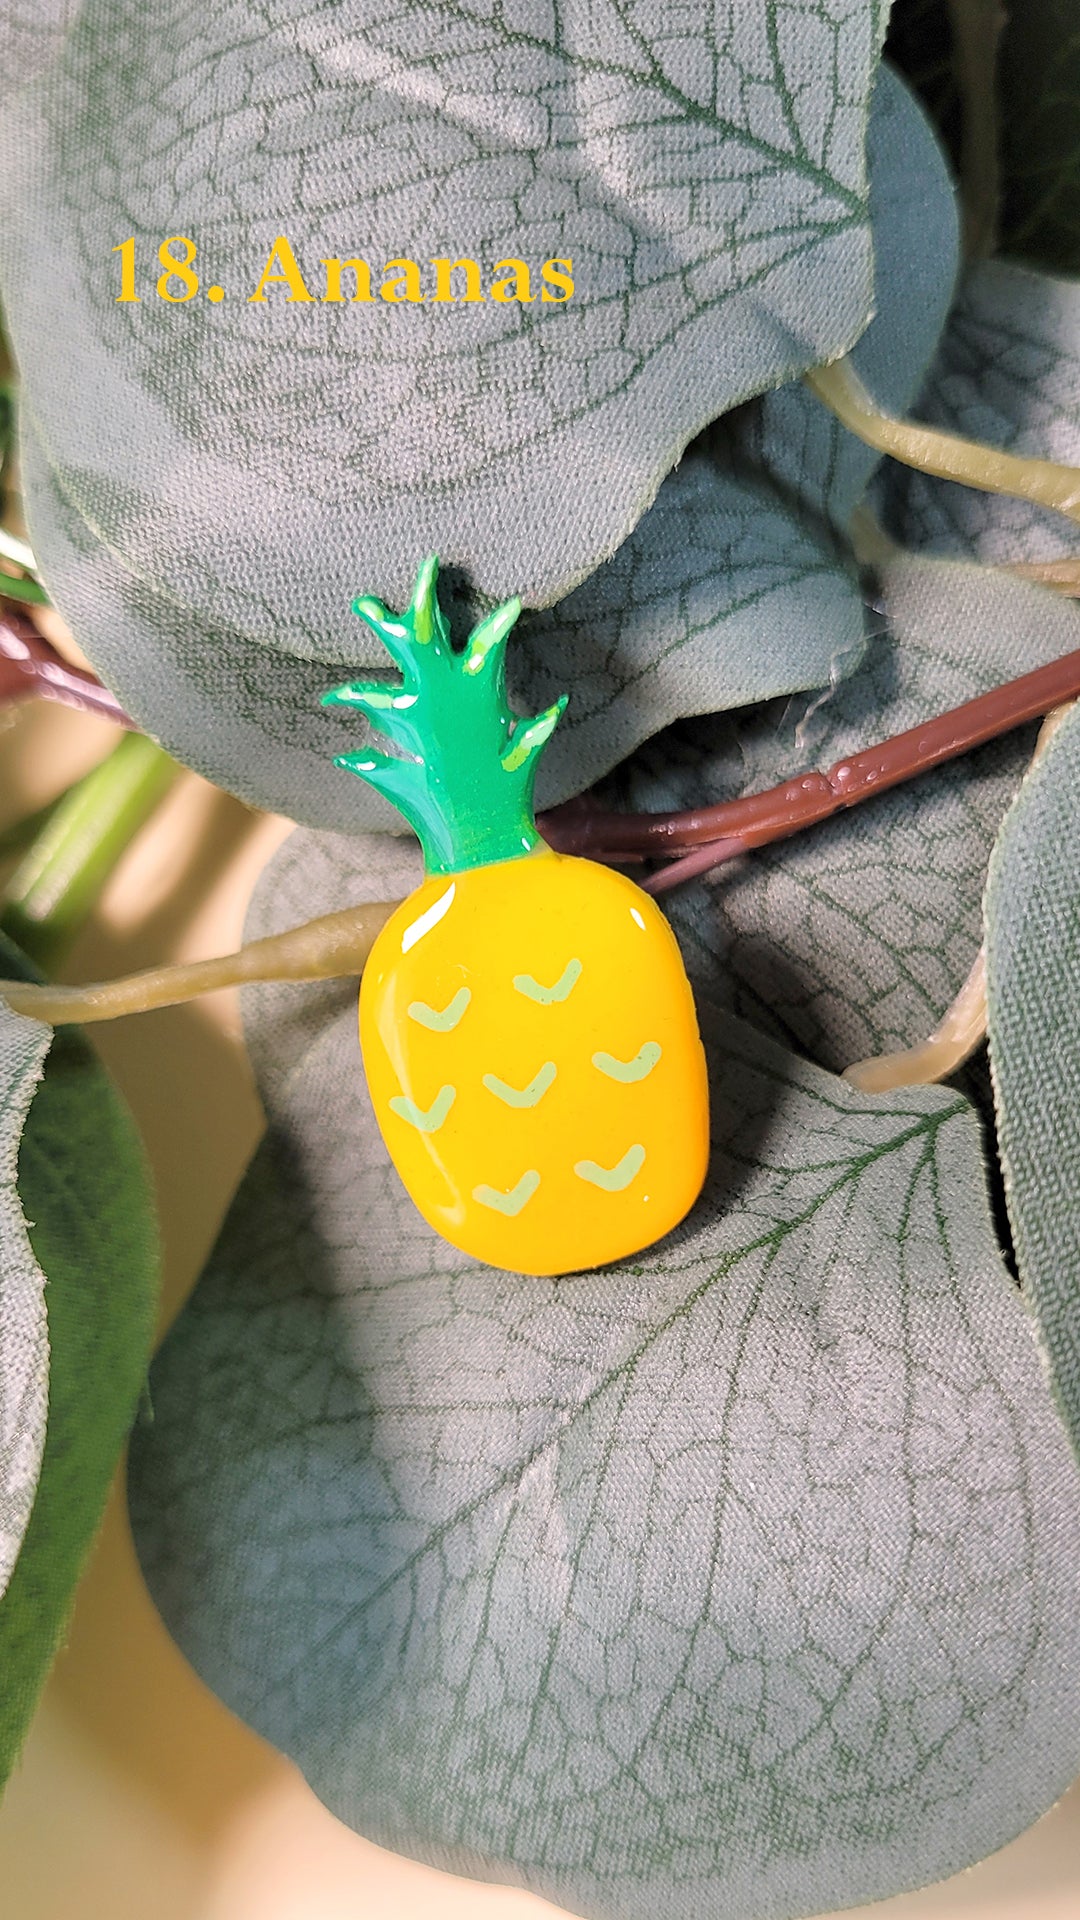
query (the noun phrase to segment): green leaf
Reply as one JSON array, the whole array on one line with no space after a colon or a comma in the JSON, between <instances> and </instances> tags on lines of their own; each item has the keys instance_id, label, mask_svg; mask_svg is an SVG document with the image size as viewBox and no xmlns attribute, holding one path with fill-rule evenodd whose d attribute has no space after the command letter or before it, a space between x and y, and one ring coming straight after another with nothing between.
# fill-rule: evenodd
<instances>
[{"instance_id":1,"label":"green leaf","mask_svg":"<svg viewBox=\"0 0 1080 1920\"><path fill-rule=\"evenodd\" d=\"M44 1441L48 1385L48 1344L44 1298L45 1277L34 1257L17 1188L19 1139L41 1076L51 1037L48 1029L0 1009L0 1291L0 1595L7 1584L31 1513Z\"/></svg>"},{"instance_id":2,"label":"green leaf","mask_svg":"<svg viewBox=\"0 0 1080 1920\"><path fill-rule=\"evenodd\" d=\"M522 704L543 705L561 688L573 689L569 708L545 758L538 783L541 805L565 798L610 769L649 736L680 717L742 706L804 688L825 686L856 668L863 648L863 602L844 534L876 462L875 455L843 430L800 382L771 393L692 449L663 485L654 504L612 559L557 606L522 622L523 647L507 663ZM954 192L929 124L897 77L882 68L874 94L868 136L877 313L852 353L856 368L888 404L905 407L917 389L938 341L953 286L958 251Z\"/></svg>"},{"instance_id":3,"label":"green leaf","mask_svg":"<svg viewBox=\"0 0 1080 1920\"><path fill-rule=\"evenodd\" d=\"M3 1128L18 1152L18 1183L4 1230L3 1405L6 1425L14 1415L24 1452L33 1451L36 1485L0 1608L0 1784L11 1770L53 1657L63 1640L76 1584L100 1518L111 1478L145 1378L156 1299L157 1257L156 1232L142 1151L130 1117L86 1043L74 1030L57 1033L36 1091L27 1065L4 1101ZM6 1013L0 1019L0 1042L7 1060L42 1061L52 1035L37 1023ZM33 1312L33 1375L20 1348L13 1307L20 1294ZM3 943L4 972L26 973L13 948ZM12 1480L7 1456L1 1485L6 1517ZM21 1374L33 1381L34 1397L14 1398ZM28 1085L34 1097L25 1111Z\"/></svg>"},{"instance_id":4,"label":"green leaf","mask_svg":"<svg viewBox=\"0 0 1080 1920\"><path fill-rule=\"evenodd\" d=\"M969 267L917 411L927 422L1017 454L1080 465L1080 285L997 260ZM900 540L923 551L970 555L995 564L1048 561L1080 554L1080 529L1060 514L1009 497L987 494L888 463L882 475L888 521Z\"/></svg>"},{"instance_id":5,"label":"green leaf","mask_svg":"<svg viewBox=\"0 0 1080 1920\"><path fill-rule=\"evenodd\" d=\"M24 478L34 543L47 585L96 667L139 721L181 759L255 800L321 824L354 825L365 802L328 768L346 742L340 724L309 712L318 692L366 664L346 611L358 589L403 605L419 555L434 548L482 594L550 605L618 549L692 436L729 407L851 346L871 316L871 260L864 147L868 104L886 12L879 0L806 0L767 16L722 1L684 34L660 0L601 10L582 0L479 16L414 0L383 18L357 2L268 24L257 0L174 0L160 19L135 2L81 6L56 57L0 128L0 257L5 305L24 383ZM249 299L276 235L284 233L319 296L325 257L416 258L433 286L432 258L476 257L489 280L500 258L572 258L576 292L570 303L332 304ZM226 296L171 304L156 294L159 242L179 231L198 243L196 270ZM138 303L119 302L119 243L134 237Z\"/></svg>"},{"instance_id":6,"label":"green leaf","mask_svg":"<svg viewBox=\"0 0 1080 1920\"><path fill-rule=\"evenodd\" d=\"M903 413L914 399L936 350L954 292L960 254L956 195L941 151L929 121L901 80L883 65L874 92L868 135L872 220L875 254L875 315L850 355L855 371L882 406ZM800 382L767 393L736 420L736 440L744 457L765 468L784 497L844 534L880 457L847 431Z\"/></svg>"},{"instance_id":7,"label":"green leaf","mask_svg":"<svg viewBox=\"0 0 1080 1920\"><path fill-rule=\"evenodd\" d=\"M1037 728L1026 727L810 830L718 869L709 881L679 888L665 904L681 935L696 980L710 982L730 1009L832 1069L927 1037L963 983L983 937L981 903L993 840L1030 759ZM917 725L1013 677L1080 647L1080 609L1047 589L967 564L909 557L882 570L882 621L861 668L820 701L775 702L746 716L722 716L679 731L640 753L616 784L626 804L655 811L711 803L768 787Z\"/></svg>"},{"instance_id":8,"label":"green leaf","mask_svg":"<svg viewBox=\"0 0 1080 1920\"><path fill-rule=\"evenodd\" d=\"M13 0L0 14L0 97L7 112L12 101L55 57L70 21L70 0L32 0L31 6Z\"/></svg>"},{"instance_id":9,"label":"green leaf","mask_svg":"<svg viewBox=\"0 0 1080 1920\"><path fill-rule=\"evenodd\" d=\"M1080 272L1080 22L1073 0L1024 0L1024 5L1007 11L998 64L1003 191L1000 239L1004 249L1058 272Z\"/></svg>"},{"instance_id":10,"label":"green leaf","mask_svg":"<svg viewBox=\"0 0 1080 1920\"><path fill-rule=\"evenodd\" d=\"M774 488L760 478L733 473L721 449L707 443L692 450L664 483L656 502L612 559L550 612L523 619L520 648L512 641L508 673L517 704L527 709L544 705L562 689L572 690L567 711L540 765L537 803L551 805L591 784L651 735L681 716L739 706L828 681L858 660L864 639L862 598L851 562L814 525L803 526Z\"/></svg>"},{"instance_id":11,"label":"green leaf","mask_svg":"<svg viewBox=\"0 0 1080 1920\"><path fill-rule=\"evenodd\" d=\"M857 666L864 642L862 597L844 535L876 458L841 427L799 382L771 393L692 449L661 487L655 503L610 561L554 608L522 622L523 648L507 662L524 704L543 705L564 687L572 689L570 705L543 763L538 788L542 805L565 798L610 769L652 733L681 717L743 706L800 689L828 685ZM929 124L898 78L882 68L873 96L868 137L877 314L852 352L857 371L890 403L904 407L917 390L936 345L956 277L957 225L953 191Z\"/></svg>"},{"instance_id":12,"label":"green leaf","mask_svg":"<svg viewBox=\"0 0 1080 1920\"><path fill-rule=\"evenodd\" d=\"M733 1920L821 1911L943 1876L1001 1844L1057 1798L1080 1764L1080 1622L1075 1605L1080 1483L1046 1388L1027 1314L1001 1263L988 1219L976 1123L960 1097L936 1088L874 1101L704 1006L715 1078L715 1152L707 1193L685 1226L635 1264L539 1283L465 1262L421 1223L386 1163L359 1070L353 991L259 988L250 1038L270 1128L204 1278L154 1366L154 1423L137 1432L131 1472L132 1515L153 1594L188 1657L232 1707L297 1760L334 1812L381 1843L466 1874L523 1884L577 1912L619 1920ZM265 876L250 931L408 884L415 867L392 844L295 834Z\"/></svg>"},{"instance_id":13,"label":"green leaf","mask_svg":"<svg viewBox=\"0 0 1080 1920\"><path fill-rule=\"evenodd\" d=\"M988 984L991 1053L1008 1207L1025 1295L1038 1319L1056 1399L1080 1451L1080 1128L1076 1114L1080 1081L1080 874L1076 855L1080 828L1080 709L1065 722L1025 784L1004 825L994 853L986 899Z\"/></svg>"}]
</instances>

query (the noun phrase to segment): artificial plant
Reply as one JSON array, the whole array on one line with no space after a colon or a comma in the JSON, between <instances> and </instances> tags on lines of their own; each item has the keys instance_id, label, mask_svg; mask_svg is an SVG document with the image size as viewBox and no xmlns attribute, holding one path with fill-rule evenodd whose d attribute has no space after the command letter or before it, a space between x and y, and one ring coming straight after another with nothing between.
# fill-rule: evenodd
<instances>
[{"instance_id":1,"label":"artificial plant","mask_svg":"<svg viewBox=\"0 0 1080 1920\"><path fill-rule=\"evenodd\" d=\"M180 761L300 823L256 889L251 941L284 941L294 975L313 970L290 930L327 915L337 944L322 973L360 967L377 925L418 874L390 814L334 768L354 725L317 703L380 663L346 609L361 588L404 606L419 555L437 548L461 632L512 593L524 602L518 710L571 693L540 803L586 837L589 819L688 813L795 783L1080 649L1080 296L1075 153L1058 128L1062 89L1075 110L1075 37L1057 0L1036 0L1005 25L980 0L716 1L682 32L650 1L495 11L369 5L1 7L0 282L22 382L21 472L40 578L108 687ZM1075 836L1079 715L1064 718L1028 780L1035 720L798 837L671 887L668 907L699 995L718 1116L710 1179L700 1208L657 1250L614 1270L547 1282L496 1273L436 1241L393 1183L355 1062L353 985L283 983L281 944L249 949L248 1043L267 1111L267 1135L190 1305L152 1369L153 1424L139 1425L132 1460L132 1510L143 1564L168 1624L221 1697L301 1764L322 1797L363 1833L469 1874L515 1881L612 1920L814 1913L913 1886L963 1867L1034 1821L1080 1771ZM286 231L299 258L573 255L578 293L565 304L254 304L236 292ZM950 1087L865 1092L840 1076L853 1063L924 1042L985 951L991 1075L977 1057ZM4 1330L4 1432L23 1436L13 1504L4 1481L9 1568L47 1522L40 1300L32 1413ZM112 248L132 233L140 259L183 232L212 266L222 301L117 303ZM14 1050L41 1029L5 1016Z\"/></svg>"}]
</instances>

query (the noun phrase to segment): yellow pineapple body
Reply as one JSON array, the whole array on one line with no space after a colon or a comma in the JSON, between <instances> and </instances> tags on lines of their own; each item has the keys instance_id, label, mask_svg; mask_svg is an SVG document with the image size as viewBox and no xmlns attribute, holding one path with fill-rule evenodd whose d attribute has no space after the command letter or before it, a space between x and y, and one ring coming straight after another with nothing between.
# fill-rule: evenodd
<instances>
[{"instance_id":1,"label":"yellow pineapple body","mask_svg":"<svg viewBox=\"0 0 1080 1920\"><path fill-rule=\"evenodd\" d=\"M374 1111L395 1166L420 1213L452 1244L477 1259L532 1274L556 1275L621 1259L654 1242L682 1219L700 1192L708 1160L707 1076L692 996L672 930L652 900L631 881L603 866L538 847L528 856L427 878L386 923L367 963L360 991L360 1036Z\"/></svg>"}]
</instances>

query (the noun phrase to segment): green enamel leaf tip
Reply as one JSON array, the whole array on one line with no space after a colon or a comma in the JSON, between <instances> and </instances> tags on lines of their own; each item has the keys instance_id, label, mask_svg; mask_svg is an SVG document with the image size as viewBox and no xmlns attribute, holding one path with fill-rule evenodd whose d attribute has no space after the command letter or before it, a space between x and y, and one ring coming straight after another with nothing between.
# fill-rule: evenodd
<instances>
[{"instance_id":1,"label":"green enamel leaf tip","mask_svg":"<svg viewBox=\"0 0 1080 1920\"><path fill-rule=\"evenodd\" d=\"M450 873L520 857L533 851L539 840L533 813L533 792L538 759L566 706L565 694L538 716L517 716L508 703L505 684L505 647L522 609L517 597L496 606L477 624L462 651L455 650L437 592L438 559L431 554L420 563L409 608L397 615L372 595L362 594L353 602L353 611L380 638L401 675L401 683L360 679L331 688L321 697L322 706L355 709L395 751L368 748L335 755L334 764L366 781L400 811L420 837L428 874Z\"/></svg>"}]
</instances>

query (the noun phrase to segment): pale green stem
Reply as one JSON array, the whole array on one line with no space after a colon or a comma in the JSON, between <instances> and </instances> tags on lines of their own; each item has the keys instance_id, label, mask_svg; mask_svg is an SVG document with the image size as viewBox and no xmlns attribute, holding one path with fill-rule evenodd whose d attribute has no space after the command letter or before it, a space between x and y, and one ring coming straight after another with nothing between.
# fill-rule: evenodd
<instances>
[{"instance_id":1,"label":"pale green stem","mask_svg":"<svg viewBox=\"0 0 1080 1920\"><path fill-rule=\"evenodd\" d=\"M903 550L882 527L869 507L861 502L852 512L848 525L848 534L856 561L860 566L882 568L905 555Z\"/></svg>"},{"instance_id":2,"label":"pale green stem","mask_svg":"<svg viewBox=\"0 0 1080 1920\"><path fill-rule=\"evenodd\" d=\"M927 1040L916 1047L854 1063L845 1070L843 1077L865 1093L886 1093L903 1086L939 1083L954 1074L984 1042L987 1032L986 948L982 945L968 977L953 1003ZM1060 725L1077 703L1070 702L1052 710L1043 721L1030 764L1036 764Z\"/></svg>"},{"instance_id":3,"label":"pale green stem","mask_svg":"<svg viewBox=\"0 0 1080 1920\"><path fill-rule=\"evenodd\" d=\"M74 1022L85 1024L181 1003L215 990L253 981L304 980L359 977L377 934L398 903L365 903L311 921L285 932L250 943L233 954L180 965L161 967L123 978L81 987L32 986L16 980L0 980L0 996L12 1010L50 1024Z\"/></svg>"},{"instance_id":4,"label":"pale green stem","mask_svg":"<svg viewBox=\"0 0 1080 1920\"><path fill-rule=\"evenodd\" d=\"M33 605L50 605L48 596L44 590L35 580L11 575L0 569L0 595Z\"/></svg>"},{"instance_id":5,"label":"pale green stem","mask_svg":"<svg viewBox=\"0 0 1080 1920\"><path fill-rule=\"evenodd\" d=\"M27 543L0 526L0 556L37 577L37 567L33 552Z\"/></svg>"},{"instance_id":6,"label":"pale green stem","mask_svg":"<svg viewBox=\"0 0 1080 1920\"><path fill-rule=\"evenodd\" d=\"M79 781L59 803L9 879L0 920L0 927L42 970L50 971L82 926L115 865L160 802L180 769L156 743L140 734L128 733L99 766Z\"/></svg>"},{"instance_id":7,"label":"pale green stem","mask_svg":"<svg viewBox=\"0 0 1080 1920\"><path fill-rule=\"evenodd\" d=\"M867 444L912 468L984 491L1021 498L1059 512L1080 523L1080 469L1040 459L1021 457L883 413L875 404L847 359L843 359L805 374L806 384L852 434Z\"/></svg>"}]
</instances>

